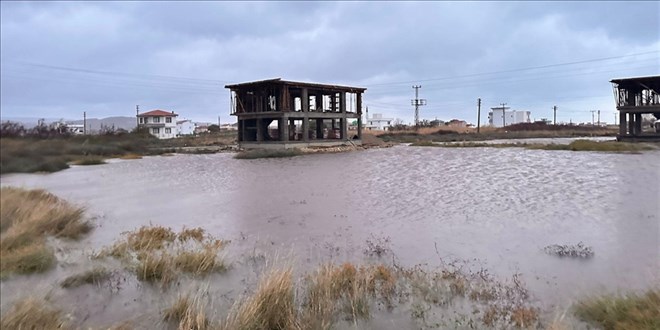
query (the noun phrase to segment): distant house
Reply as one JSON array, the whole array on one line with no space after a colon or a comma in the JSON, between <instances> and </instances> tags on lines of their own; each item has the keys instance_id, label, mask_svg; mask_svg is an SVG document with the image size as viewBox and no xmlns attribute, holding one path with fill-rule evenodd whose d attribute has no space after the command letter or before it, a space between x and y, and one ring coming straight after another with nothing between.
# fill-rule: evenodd
<instances>
[{"instance_id":1,"label":"distant house","mask_svg":"<svg viewBox=\"0 0 660 330\"><path fill-rule=\"evenodd\" d=\"M190 120L182 120L176 122L177 131L179 136L189 135L193 135L195 132L195 127L196 125Z\"/></svg>"},{"instance_id":2,"label":"distant house","mask_svg":"<svg viewBox=\"0 0 660 330\"><path fill-rule=\"evenodd\" d=\"M66 125L68 132L74 135L81 135L85 133L84 130L84 125L80 124L66 124Z\"/></svg>"},{"instance_id":3,"label":"distant house","mask_svg":"<svg viewBox=\"0 0 660 330\"><path fill-rule=\"evenodd\" d=\"M381 114L374 113L371 118L368 117L368 113L367 116L365 128L368 130L387 130L394 120L394 118L383 118Z\"/></svg>"},{"instance_id":4,"label":"distant house","mask_svg":"<svg viewBox=\"0 0 660 330\"><path fill-rule=\"evenodd\" d=\"M238 130L238 124L236 123L232 124L223 124L220 126L220 130L232 131L237 130Z\"/></svg>"},{"instance_id":5,"label":"distant house","mask_svg":"<svg viewBox=\"0 0 660 330\"><path fill-rule=\"evenodd\" d=\"M150 134L160 139L167 139L177 137L177 128L176 117L179 115L172 111L170 112L162 110L154 110L137 115L138 120L138 124L140 128L147 128Z\"/></svg>"},{"instance_id":6,"label":"distant house","mask_svg":"<svg viewBox=\"0 0 660 330\"><path fill-rule=\"evenodd\" d=\"M209 125L207 124L198 123L195 128L194 130L194 134L201 134L209 132Z\"/></svg>"},{"instance_id":7,"label":"distant house","mask_svg":"<svg viewBox=\"0 0 660 330\"><path fill-rule=\"evenodd\" d=\"M490 126L497 127L502 127L514 124L523 123L531 123L531 111L512 110L508 107L493 107L489 113L488 116Z\"/></svg>"},{"instance_id":8,"label":"distant house","mask_svg":"<svg viewBox=\"0 0 660 330\"><path fill-rule=\"evenodd\" d=\"M467 126L467 122L463 120L453 119L445 123L446 126L455 127L465 127Z\"/></svg>"}]
</instances>

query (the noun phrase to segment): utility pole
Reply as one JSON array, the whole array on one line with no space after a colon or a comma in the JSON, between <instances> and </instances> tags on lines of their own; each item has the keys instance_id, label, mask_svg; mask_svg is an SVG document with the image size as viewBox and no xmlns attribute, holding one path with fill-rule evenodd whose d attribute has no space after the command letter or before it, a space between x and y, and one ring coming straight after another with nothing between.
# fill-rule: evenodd
<instances>
[{"instance_id":1,"label":"utility pole","mask_svg":"<svg viewBox=\"0 0 660 330\"><path fill-rule=\"evenodd\" d=\"M410 101L412 106L413 104L415 108L415 127L418 128L419 126L419 106L427 105L426 104L426 100L424 99L419 99L419 95L418 90L423 86L419 85L412 86L412 88L415 89L415 99Z\"/></svg>"},{"instance_id":2,"label":"utility pole","mask_svg":"<svg viewBox=\"0 0 660 330\"><path fill-rule=\"evenodd\" d=\"M614 125L617 125L617 114L615 111L614 116Z\"/></svg>"},{"instance_id":3,"label":"utility pole","mask_svg":"<svg viewBox=\"0 0 660 330\"><path fill-rule=\"evenodd\" d=\"M557 105L553 106L553 124L556 125L556 116L557 106L555 106Z\"/></svg>"},{"instance_id":4,"label":"utility pole","mask_svg":"<svg viewBox=\"0 0 660 330\"><path fill-rule=\"evenodd\" d=\"M599 123L601 122L600 119L600 110L597 110L598 118L598 122L597 120L598 126L602 125Z\"/></svg>"},{"instance_id":5,"label":"utility pole","mask_svg":"<svg viewBox=\"0 0 660 330\"><path fill-rule=\"evenodd\" d=\"M478 98L478 114L477 129L477 133L481 132L480 131L480 114L481 102L481 98Z\"/></svg>"},{"instance_id":6,"label":"utility pole","mask_svg":"<svg viewBox=\"0 0 660 330\"><path fill-rule=\"evenodd\" d=\"M505 111L505 107L507 103L501 103L502 107L503 115L502 114L503 123L503 127L507 126L506 125L506 118L505 120L506 115Z\"/></svg>"},{"instance_id":7,"label":"utility pole","mask_svg":"<svg viewBox=\"0 0 660 330\"><path fill-rule=\"evenodd\" d=\"M86 122L86 112L83 112L83 135L86 135L86 127L87 129Z\"/></svg>"},{"instance_id":8,"label":"utility pole","mask_svg":"<svg viewBox=\"0 0 660 330\"><path fill-rule=\"evenodd\" d=\"M139 127L139 105L136 105L136 124L137 126L135 127Z\"/></svg>"},{"instance_id":9,"label":"utility pole","mask_svg":"<svg viewBox=\"0 0 660 330\"><path fill-rule=\"evenodd\" d=\"M592 126L595 126L594 118L594 114L596 111L597 110L592 110L590 111L592 115Z\"/></svg>"}]
</instances>

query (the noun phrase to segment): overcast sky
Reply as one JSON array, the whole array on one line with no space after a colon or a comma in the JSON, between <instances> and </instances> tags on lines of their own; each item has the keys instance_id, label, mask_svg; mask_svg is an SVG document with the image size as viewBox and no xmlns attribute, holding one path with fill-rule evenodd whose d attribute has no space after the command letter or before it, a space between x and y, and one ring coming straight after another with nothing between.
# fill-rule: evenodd
<instances>
[{"instance_id":1,"label":"overcast sky","mask_svg":"<svg viewBox=\"0 0 660 330\"><path fill-rule=\"evenodd\" d=\"M421 85L420 94L429 104L420 110L420 119L463 119L476 124L477 97L482 98L482 122L486 122L486 109L504 102L515 110L530 110L533 118L552 117L552 105L558 105L558 121L591 121L591 110L601 110L602 121L613 122L615 109L610 79L623 77L660 74L660 2L470 2L368 2L266 2L2 2L1 7L1 117L81 118L84 110L89 117L134 116L136 103L142 112L153 109L172 110L195 121L236 121L229 114L229 93L224 84L280 77L289 80L352 85L367 88L363 103L371 112L412 122L414 112L409 100L415 96L411 85Z\"/></svg>"}]
</instances>

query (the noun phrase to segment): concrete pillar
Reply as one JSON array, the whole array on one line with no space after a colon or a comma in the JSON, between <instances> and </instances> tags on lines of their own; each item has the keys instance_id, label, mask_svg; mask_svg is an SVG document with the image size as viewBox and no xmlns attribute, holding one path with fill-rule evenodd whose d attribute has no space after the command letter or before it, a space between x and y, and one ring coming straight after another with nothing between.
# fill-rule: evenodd
<instances>
[{"instance_id":1,"label":"concrete pillar","mask_svg":"<svg viewBox=\"0 0 660 330\"><path fill-rule=\"evenodd\" d=\"M239 118L237 127L238 129L238 138L237 136L238 142L240 142L244 140L243 136L244 128L244 124L243 120L240 120Z\"/></svg>"},{"instance_id":2,"label":"concrete pillar","mask_svg":"<svg viewBox=\"0 0 660 330\"><path fill-rule=\"evenodd\" d=\"M619 114L619 135L624 136L627 134L627 126L626 128L627 122L626 117L626 113L621 111Z\"/></svg>"},{"instance_id":3,"label":"concrete pillar","mask_svg":"<svg viewBox=\"0 0 660 330\"><path fill-rule=\"evenodd\" d=\"M305 118L303 118L302 130L303 138L302 140L306 142L309 141L309 120L306 116Z\"/></svg>"},{"instance_id":4,"label":"concrete pillar","mask_svg":"<svg viewBox=\"0 0 660 330\"><path fill-rule=\"evenodd\" d=\"M640 113L636 113L635 116L635 131L636 135L641 135L642 133L642 114Z\"/></svg>"},{"instance_id":5,"label":"concrete pillar","mask_svg":"<svg viewBox=\"0 0 660 330\"><path fill-rule=\"evenodd\" d=\"M358 121L357 130L358 139L362 139L362 121L361 116L356 120Z\"/></svg>"},{"instance_id":6,"label":"concrete pillar","mask_svg":"<svg viewBox=\"0 0 660 330\"><path fill-rule=\"evenodd\" d=\"M302 91L301 100L301 104L302 112L309 112L309 99L308 90L307 88L303 88Z\"/></svg>"},{"instance_id":7,"label":"concrete pillar","mask_svg":"<svg viewBox=\"0 0 660 330\"><path fill-rule=\"evenodd\" d=\"M259 142L263 141L263 130L262 119L258 118L256 120L256 135L257 133L256 140Z\"/></svg>"},{"instance_id":8,"label":"concrete pillar","mask_svg":"<svg viewBox=\"0 0 660 330\"><path fill-rule=\"evenodd\" d=\"M346 113L346 92L341 92L340 95L340 110L342 113Z\"/></svg>"},{"instance_id":9,"label":"concrete pillar","mask_svg":"<svg viewBox=\"0 0 660 330\"><path fill-rule=\"evenodd\" d=\"M341 119L340 132L340 138L343 140L348 140L348 121L346 117L345 116Z\"/></svg>"},{"instance_id":10,"label":"concrete pillar","mask_svg":"<svg viewBox=\"0 0 660 330\"><path fill-rule=\"evenodd\" d=\"M296 129L295 126L295 120L293 119L289 119L289 135L293 137L288 140L295 140Z\"/></svg>"},{"instance_id":11,"label":"concrete pillar","mask_svg":"<svg viewBox=\"0 0 660 330\"><path fill-rule=\"evenodd\" d=\"M316 138L320 140L321 139L323 139L323 120L321 119L316 119Z\"/></svg>"},{"instance_id":12,"label":"concrete pillar","mask_svg":"<svg viewBox=\"0 0 660 330\"><path fill-rule=\"evenodd\" d=\"M356 94L356 110L359 116L361 116L362 112L362 93L358 92Z\"/></svg>"},{"instance_id":13,"label":"concrete pillar","mask_svg":"<svg viewBox=\"0 0 660 330\"><path fill-rule=\"evenodd\" d=\"M288 120L285 118L279 118L278 121L279 135L280 141L287 142L289 141L289 131Z\"/></svg>"},{"instance_id":14,"label":"concrete pillar","mask_svg":"<svg viewBox=\"0 0 660 330\"><path fill-rule=\"evenodd\" d=\"M628 113L628 134L631 135L635 135L635 130L634 132L635 126L634 119L635 121L634 114L632 113Z\"/></svg>"}]
</instances>

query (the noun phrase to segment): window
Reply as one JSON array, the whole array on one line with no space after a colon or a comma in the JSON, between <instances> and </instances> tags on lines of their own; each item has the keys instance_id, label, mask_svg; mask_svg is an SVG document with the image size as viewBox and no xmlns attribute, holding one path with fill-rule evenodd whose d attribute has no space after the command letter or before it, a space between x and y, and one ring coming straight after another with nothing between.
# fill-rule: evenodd
<instances>
[{"instance_id":1,"label":"window","mask_svg":"<svg viewBox=\"0 0 660 330\"><path fill-rule=\"evenodd\" d=\"M171 134L171 128L165 128L165 134Z\"/></svg>"},{"instance_id":2,"label":"window","mask_svg":"<svg viewBox=\"0 0 660 330\"><path fill-rule=\"evenodd\" d=\"M142 124L144 123L144 118L142 117L139 118L139 123Z\"/></svg>"},{"instance_id":3,"label":"window","mask_svg":"<svg viewBox=\"0 0 660 330\"><path fill-rule=\"evenodd\" d=\"M160 123L160 117L153 117L153 122L156 123Z\"/></svg>"},{"instance_id":4,"label":"window","mask_svg":"<svg viewBox=\"0 0 660 330\"><path fill-rule=\"evenodd\" d=\"M172 118L170 117L166 117L166 123L171 123L172 122Z\"/></svg>"},{"instance_id":5,"label":"window","mask_svg":"<svg viewBox=\"0 0 660 330\"><path fill-rule=\"evenodd\" d=\"M159 128L153 128L152 131L153 134L159 134Z\"/></svg>"}]
</instances>

